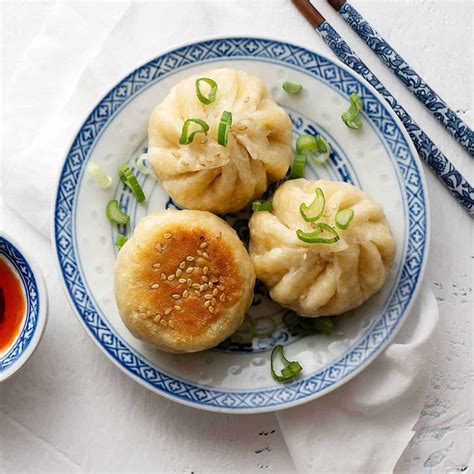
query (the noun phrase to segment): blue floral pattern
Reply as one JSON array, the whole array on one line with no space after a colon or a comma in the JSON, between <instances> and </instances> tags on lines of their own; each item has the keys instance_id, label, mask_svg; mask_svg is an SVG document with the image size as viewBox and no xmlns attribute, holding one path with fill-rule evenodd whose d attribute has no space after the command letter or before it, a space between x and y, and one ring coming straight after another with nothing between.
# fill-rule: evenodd
<instances>
[{"instance_id":1,"label":"blue floral pattern","mask_svg":"<svg viewBox=\"0 0 474 474\"><path fill-rule=\"evenodd\" d=\"M408 132L420 156L440 179L452 194L471 216L474 215L474 189L470 184L412 119L404 109L340 36L328 22L323 22L317 30L322 38L339 59L369 82L384 98L400 119Z\"/></svg>"},{"instance_id":2,"label":"blue floral pattern","mask_svg":"<svg viewBox=\"0 0 474 474\"><path fill-rule=\"evenodd\" d=\"M394 73L443 125L460 144L468 151L471 156L474 156L474 133L467 124L460 119L457 115L444 101L411 67L391 46L360 14L356 9L346 2L338 12L352 28Z\"/></svg>"}]
</instances>

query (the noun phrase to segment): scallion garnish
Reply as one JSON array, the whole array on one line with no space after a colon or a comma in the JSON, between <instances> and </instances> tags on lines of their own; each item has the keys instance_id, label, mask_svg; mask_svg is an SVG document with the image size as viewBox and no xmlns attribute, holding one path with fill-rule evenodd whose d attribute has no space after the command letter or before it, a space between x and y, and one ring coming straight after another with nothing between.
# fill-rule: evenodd
<instances>
[{"instance_id":1,"label":"scallion garnish","mask_svg":"<svg viewBox=\"0 0 474 474\"><path fill-rule=\"evenodd\" d=\"M296 150L298 154L308 153L317 149L317 144L315 136L307 134L303 134L298 137L296 141Z\"/></svg>"},{"instance_id":2,"label":"scallion garnish","mask_svg":"<svg viewBox=\"0 0 474 474\"><path fill-rule=\"evenodd\" d=\"M148 154L144 153L136 160L136 166L137 170L143 174L148 175L152 173L152 171L149 166L146 165L147 159L147 155Z\"/></svg>"},{"instance_id":3,"label":"scallion garnish","mask_svg":"<svg viewBox=\"0 0 474 474\"><path fill-rule=\"evenodd\" d=\"M294 83L287 81L285 82L284 82L282 86L285 91L290 94L296 94L300 93L303 88L304 87L300 84Z\"/></svg>"},{"instance_id":4,"label":"scallion garnish","mask_svg":"<svg viewBox=\"0 0 474 474\"><path fill-rule=\"evenodd\" d=\"M282 345L276 345L271 354L271 373L274 379L280 382L284 382L289 380L293 378L299 374L302 370L302 366L296 361L291 361L286 358L284 354L284 349ZM281 375L279 375L275 372L274 365L274 361L277 355L280 355L282 362L285 364L281 371Z\"/></svg>"},{"instance_id":5,"label":"scallion garnish","mask_svg":"<svg viewBox=\"0 0 474 474\"><path fill-rule=\"evenodd\" d=\"M307 159L305 155L301 154L297 154L294 158L293 165L292 165L289 177L290 179L294 179L303 178L307 160Z\"/></svg>"},{"instance_id":6,"label":"scallion garnish","mask_svg":"<svg viewBox=\"0 0 474 474\"><path fill-rule=\"evenodd\" d=\"M256 212L265 211L271 211L272 209L272 203L268 201L254 201L252 204L252 211Z\"/></svg>"},{"instance_id":7,"label":"scallion garnish","mask_svg":"<svg viewBox=\"0 0 474 474\"><path fill-rule=\"evenodd\" d=\"M263 317L257 319L255 323L254 336L260 339L264 339L272 336L276 328L276 324L271 317Z\"/></svg>"},{"instance_id":8,"label":"scallion garnish","mask_svg":"<svg viewBox=\"0 0 474 474\"><path fill-rule=\"evenodd\" d=\"M227 146L228 136L232 123L232 113L227 111L223 111L221 115L220 121L218 129L218 143L223 146Z\"/></svg>"},{"instance_id":9,"label":"scallion garnish","mask_svg":"<svg viewBox=\"0 0 474 474\"><path fill-rule=\"evenodd\" d=\"M106 189L110 186L112 182L112 178L105 173L97 164L93 162L89 162L87 166L87 170L94 180L98 186L102 188L102 189Z\"/></svg>"},{"instance_id":10,"label":"scallion garnish","mask_svg":"<svg viewBox=\"0 0 474 474\"><path fill-rule=\"evenodd\" d=\"M312 159L315 163L320 164L324 163L329 157L331 149L330 145L324 137L320 135L315 135L303 134L298 137L296 143L296 150L298 154L304 154Z\"/></svg>"},{"instance_id":11,"label":"scallion garnish","mask_svg":"<svg viewBox=\"0 0 474 474\"><path fill-rule=\"evenodd\" d=\"M286 328L293 334L307 335L317 333L323 333L326 335L331 335L334 329L334 317L327 317L323 316L314 318L298 316L294 311L288 311L283 315L282 320Z\"/></svg>"},{"instance_id":12,"label":"scallion garnish","mask_svg":"<svg viewBox=\"0 0 474 474\"><path fill-rule=\"evenodd\" d=\"M106 215L108 219L112 222L117 224L122 225L126 224L129 220L129 216L120 209L119 205L117 200L111 200L106 207Z\"/></svg>"},{"instance_id":13,"label":"scallion garnish","mask_svg":"<svg viewBox=\"0 0 474 474\"><path fill-rule=\"evenodd\" d=\"M118 234L115 241L115 246L119 248L121 248L128 240L129 239L125 236L121 234Z\"/></svg>"},{"instance_id":14,"label":"scallion garnish","mask_svg":"<svg viewBox=\"0 0 474 474\"><path fill-rule=\"evenodd\" d=\"M318 223L315 230L312 232L305 232L299 229L296 232L298 238L303 241L307 243L312 243L329 244L337 242L340 238L335 229L327 224L323 223Z\"/></svg>"},{"instance_id":15,"label":"scallion garnish","mask_svg":"<svg viewBox=\"0 0 474 474\"><path fill-rule=\"evenodd\" d=\"M358 94L354 93L349 96L349 99L351 104L348 110L341 115L341 117L346 126L353 129L359 129L362 127L362 123L358 115L362 111L363 103L361 98Z\"/></svg>"},{"instance_id":16,"label":"scallion garnish","mask_svg":"<svg viewBox=\"0 0 474 474\"><path fill-rule=\"evenodd\" d=\"M354 216L354 212L353 209L345 209L337 212L335 219L336 226L344 230L347 229L352 220Z\"/></svg>"},{"instance_id":17,"label":"scallion garnish","mask_svg":"<svg viewBox=\"0 0 474 474\"><path fill-rule=\"evenodd\" d=\"M207 132L209 129L209 125L203 120L196 118L190 118L185 121L182 128L182 132L178 142L182 145L186 145L191 144L196 134L203 133ZM191 124L197 124L200 128L193 131L188 135L188 130Z\"/></svg>"},{"instance_id":18,"label":"scallion garnish","mask_svg":"<svg viewBox=\"0 0 474 474\"><path fill-rule=\"evenodd\" d=\"M217 83L213 80L209 78L203 78L196 79L195 87L196 85L196 94L200 102L206 105L208 105L215 101L217 89L218 88ZM206 83L211 88L208 93L207 97L203 95L200 89L200 83L202 82Z\"/></svg>"},{"instance_id":19,"label":"scallion garnish","mask_svg":"<svg viewBox=\"0 0 474 474\"><path fill-rule=\"evenodd\" d=\"M118 168L118 173L121 180L125 185L129 187L135 196L136 200L140 203L145 200L145 196L143 191L135 176L127 164L123 164Z\"/></svg>"},{"instance_id":20,"label":"scallion garnish","mask_svg":"<svg viewBox=\"0 0 474 474\"><path fill-rule=\"evenodd\" d=\"M303 202L300 206L300 213L304 220L308 222L314 222L320 219L324 212L325 208L325 197L323 192L321 188L316 188L315 193L316 195L313 201L308 205Z\"/></svg>"}]
</instances>

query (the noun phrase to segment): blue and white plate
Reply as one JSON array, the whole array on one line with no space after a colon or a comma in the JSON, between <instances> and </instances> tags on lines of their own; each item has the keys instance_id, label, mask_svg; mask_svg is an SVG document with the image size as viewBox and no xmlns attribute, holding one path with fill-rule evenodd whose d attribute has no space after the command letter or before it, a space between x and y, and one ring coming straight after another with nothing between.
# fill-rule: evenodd
<instances>
[{"instance_id":1,"label":"blue and white plate","mask_svg":"<svg viewBox=\"0 0 474 474\"><path fill-rule=\"evenodd\" d=\"M30 257L26 257L24 252L11 237L1 234L0 239L0 258L4 260L13 272L20 282L22 291L26 301L25 310L18 334L9 347L0 353L0 382L5 380L16 372L23 366L33 353L40 341L46 325L47 315L47 297L42 276L39 269Z\"/></svg>"},{"instance_id":2,"label":"blue and white plate","mask_svg":"<svg viewBox=\"0 0 474 474\"><path fill-rule=\"evenodd\" d=\"M224 38L190 44L161 55L132 72L112 89L95 107L74 139L61 171L55 204L54 244L65 289L79 319L99 347L128 375L148 388L175 401L206 410L233 413L252 413L283 409L320 397L346 382L370 363L391 341L410 309L420 284L427 256L429 236L429 213L425 180L416 152L401 123L371 86L342 64L303 48L274 40L255 38ZM302 133L317 132L325 136L333 149L329 164L306 168L307 177L348 181L365 190L384 206L397 243L397 253L393 269L382 291L358 309L339 317L333 336L317 335L303 337L288 332L282 323L283 309L269 300L264 287L257 283L254 302L249 312L255 318L271 316L278 327L270 339L254 339L252 344L227 344L209 351L190 355L171 355L153 349L135 339L121 322L114 300L113 273L116 250L113 245L117 231L105 218L104 209L109 199L116 198L131 217L131 223L122 232L130 234L138 221L150 211L176 206L152 177L138 174L148 200L140 206L117 179L107 192L99 189L85 171L88 162L92 160L116 178L118 164L127 161L132 165L146 147L147 121L153 107L163 99L173 85L187 76L223 66L241 69L262 77L275 98L291 115L295 137ZM288 358L299 360L304 369L300 378L289 384L276 383L271 377L269 363L270 351L276 343L284 344ZM348 129L341 120L341 113L348 108L348 95L357 92L364 100L363 127L358 131ZM247 237L246 213L227 217L244 241ZM280 85L287 80L303 84L303 93L297 96L285 95Z\"/></svg>"}]
</instances>

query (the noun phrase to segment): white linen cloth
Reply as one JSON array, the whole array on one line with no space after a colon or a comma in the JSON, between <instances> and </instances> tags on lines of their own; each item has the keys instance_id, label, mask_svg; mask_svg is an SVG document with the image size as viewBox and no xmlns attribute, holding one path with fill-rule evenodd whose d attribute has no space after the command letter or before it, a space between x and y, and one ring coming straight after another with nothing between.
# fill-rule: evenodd
<instances>
[{"instance_id":1,"label":"white linen cloth","mask_svg":"<svg viewBox=\"0 0 474 474\"><path fill-rule=\"evenodd\" d=\"M310 48L324 51L324 45L287 0L267 2L243 1L216 1L145 2L100 2L58 3L45 22L42 30L20 62L6 95L6 114L4 140L4 194L6 203L42 233L49 237L51 207L60 165L75 133L90 110L112 85L134 68L176 43L196 40L215 35L265 35L295 42L291 32L299 31L297 42ZM437 305L431 290L425 286L396 340L373 364L345 386L318 400L277 414L283 435L298 472L321 472L360 473L391 472L413 433L412 428L419 416L430 375L430 361L432 353L432 337L438 317Z\"/></svg>"}]
</instances>

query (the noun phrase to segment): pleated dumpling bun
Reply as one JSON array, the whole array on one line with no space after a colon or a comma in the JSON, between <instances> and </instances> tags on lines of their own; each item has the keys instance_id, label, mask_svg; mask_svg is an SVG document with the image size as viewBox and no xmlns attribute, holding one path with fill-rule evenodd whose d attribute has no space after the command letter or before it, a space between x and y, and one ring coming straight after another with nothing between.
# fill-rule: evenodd
<instances>
[{"instance_id":1,"label":"pleated dumpling bun","mask_svg":"<svg viewBox=\"0 0 474 474\"><path fill-rule=\"evenodd\" d=\"M339 314L359 306L382 287L394 260L395 243L382 207L371 199L367 194L350 184L325 180L311 181L304 179L297 179L286 182L278 188L273 197L273 206L271 211L255 212L250 221L250 253L257 277L267 285L273 300L285 307L292 309L302 316L313 317ZM339 215L338 220L346 229L339 228L335 222L337 212L352 208L353 216L349 224L341 218L350 214L351 210ZM315 240L319 237L334 243L312 243L301 240L297 235L297 230L303 230L305 240ZM303 216L315 218L320 211L323 216L309 223ZM316 236L315 227L321 223L320 234ZM310 207L301 212L300 207L302 203ZM316 193L318 187L322 192L318 191L318 199ZM308 238L308 234L313 234L313 238Z\"/></svg>"},{"instance_id":2,"label":"pleated dumpling bun","mask_svg":"<svg viewBox=\"0 0 474 474\"><path fill-rule=\"evenodd\" d=\"M204 72L181 81L172 89L162 103L155 107L149 120L148 137L148 159L155 173L161 181L164 188L174 201L186 208L202 210L223 214L240 210L264 193L269 184L284 177L291 161L291 140L292 126L288 114L276 104L261 79L242 71L226 68ZM179 144L184 122L190 118L202 120L209 126L208 132L196 134L190 144ZM211 78L217 85L215 100L207 105L198 100L195 81L200 78ZM227 136L228 140L226 147L218 143L218 129L223 111L232 113L232 126ZM200 88L206 98L210 87L204 82L199 82ZM189 134L200 127L195 123L189 123Z\"/></svg>"},{"instance_id":3,"label":"pleated dumpling bun","mask_svg":"<svg viewBox=\"0 0 474 474\"><path fill-rule=\"evenodd\" d=\"M214 347L236 331L242 323L246 312L252 301L255 275L248 253L234 230L220 218L208 212L185 210L169 210L152 213L142 219L135 229L132 237L121 249L117 258L115 270L115 293L118 310L125 325L135 337L167 352L195 352Z\"/></svg>"}]
</instances>

